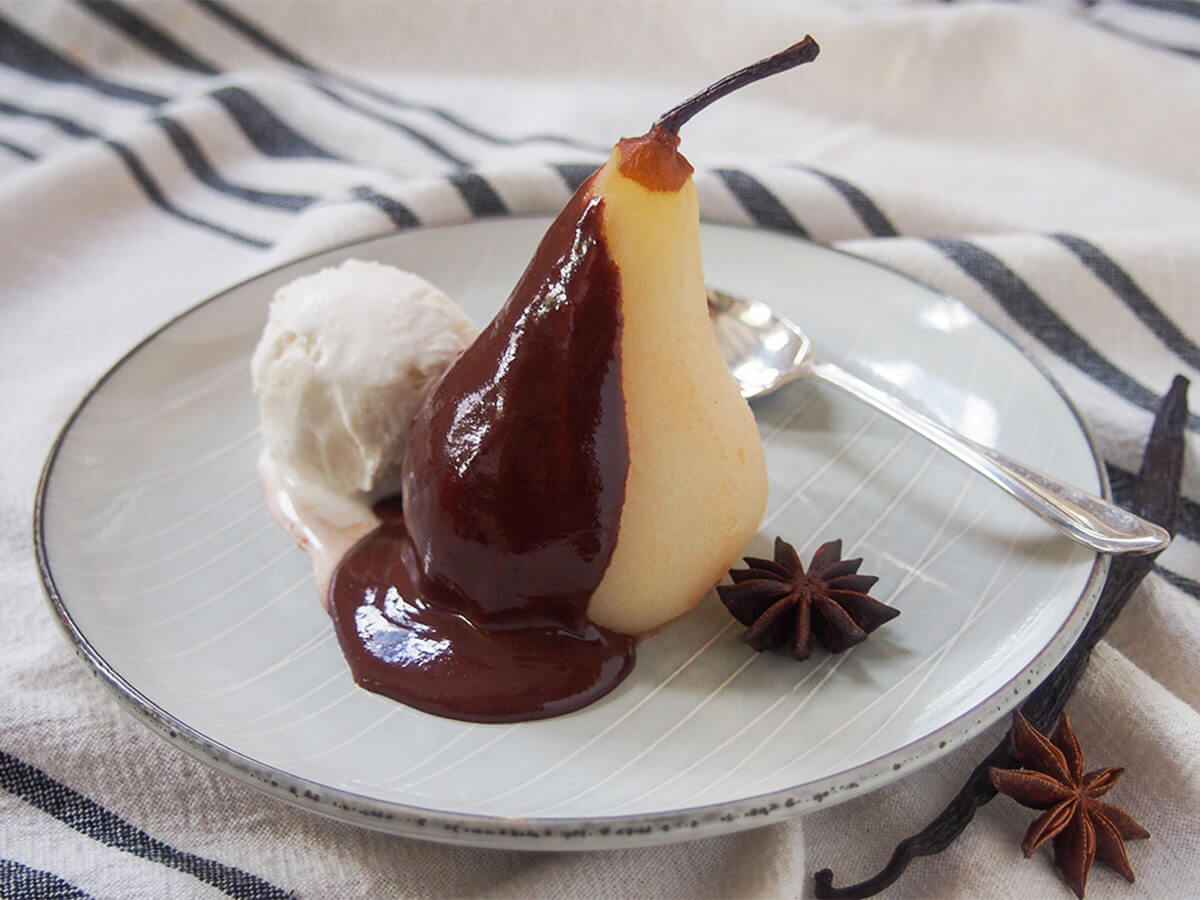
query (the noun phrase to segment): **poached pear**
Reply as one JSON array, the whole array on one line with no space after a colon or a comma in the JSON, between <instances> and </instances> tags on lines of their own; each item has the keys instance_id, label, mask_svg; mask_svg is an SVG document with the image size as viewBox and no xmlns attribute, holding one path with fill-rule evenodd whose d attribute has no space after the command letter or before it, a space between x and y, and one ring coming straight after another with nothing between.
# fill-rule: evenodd
<instances>
[{"instance_id":1,"label":"poached pear","mask_svg":"<svg viewBox=\"0 0 1200 900\"><path fill-rule=\"evenodd\" d=\"M413 421L403 469L402 519L384 527L406 564L383 579L351 573L330 588L342 649L370 647L385 617L407 635L388 638L393 649L418 635L416 658L395 664L419 674L423 685L440 670L467 704L412 701L409 688L381 691L432 711L486 722L538 717L574 710L615 687L632 666L633 637L651 632L692 609L715 585L757 529L765 505L767 480L763 449L752 413L721 357L708 317L700 244L698 201L689 162L678 152L678 130L694 113L738 87L813 59L818 45L810 38L727 77L664 115L643 137L619 141L609 160L581 186L548 230L523 276L495 318L434 385ZM436 633L447 614L472 623L452 647Z\"/></svg>"}]
</instances>

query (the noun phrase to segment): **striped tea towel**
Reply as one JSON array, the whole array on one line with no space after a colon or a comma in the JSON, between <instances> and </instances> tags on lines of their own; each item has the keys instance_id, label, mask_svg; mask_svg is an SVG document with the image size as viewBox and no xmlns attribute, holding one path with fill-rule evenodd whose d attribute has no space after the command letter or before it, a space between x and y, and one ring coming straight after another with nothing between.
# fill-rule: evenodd
<instances>
[{"instance_id":1,"label":"striped tea towel","mask_svg":"<svg viewBox=\"0 0 1200 900\"><path fill-rule=\"evenodd\" d=\"M3 387L0 547L0 897L793 896L810 894L812 870L832 864L841 880L858 880L881 866L895 841L926 822L1002 732L1002 724L948 758L862 799L765 829L664 848L550 856L441 847L360 830L289 808L195 762L133 722L75 658L51 619L33 562L28 514L44 452L79 397L123 352L167 318L247 274L311 250L396 229L558 208L618 135L640 133L656 114L712 79L811 31L824 47L818 64L747 90L689 125L687 140L706 218L788 231L878 261L962 298L1045 364L1082 410L1099 440L1119 500L1124 496L1157 401L1176 373L1200 378L1200 9L1184 0L988 4L864 3L837 5L639 2L266 3L9 0L0 4L0 369ZM1098 866L1089 882L1089 897L1182 897L1200 891L1200 423L1192 413L1180 534L1097 652L1070 709L1091 763L1130 766L1118 799L1154 836L1130 849L1139 880L1132 887ZM993 803L946 854L917 863L887 896L1067 897L1045 854L1024 862L1017 847L1030 816L1010 803Z\"/></svg>"}]
</instances>

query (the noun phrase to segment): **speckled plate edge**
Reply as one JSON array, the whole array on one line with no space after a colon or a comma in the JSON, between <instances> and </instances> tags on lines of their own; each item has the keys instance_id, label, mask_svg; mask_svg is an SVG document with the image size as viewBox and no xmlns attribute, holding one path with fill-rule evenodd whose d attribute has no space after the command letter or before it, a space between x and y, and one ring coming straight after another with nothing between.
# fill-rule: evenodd
<instances>
[{"instance_id":1,"label":"speckled plate edge","mask_svg":"<svg viewBox=\"0 0 1200 900\"><path fill-rule=\"evenodd\" d=\"M76 626L57 587L49 562L43 527L46 494L58 453L78 416L107 380L139 351L180 320L235 289L282 269L331 252L365 248L410 232L391 232L325 248L252 275L201 301L162 324L123 355L78 402L52 444L38 482L33 513L33 540L38 571L56 620L94 676L112 690L123 707L179 749L250 786L303 809L347 823L402 836L450 844L522 850L591 850L666 844L754 828L837 803L888 784L952 751L1000 718L1046 678L1074 643L1094 608L1108 573L1110 557L1098 553L1081 595L1058 631L1025 669L969 711L922 738L875 759L824 778L736 801L658 813L589 818L471 816L383 801L300 778L241 754L211 739L159 707L113 669ZM1063 388L1036 358L976 312L979 320L1020 353L1061 398L1080 429L1094 461L1103 497L1111 497L1110 485L1091 430ZM882 270L940 296L949 295L879 263L789 235L795 240ZM470 221L420 228L424 231L461 227ZM741 228L723 223L711 223L722 228Z\"/></svg>"}]
</instances>

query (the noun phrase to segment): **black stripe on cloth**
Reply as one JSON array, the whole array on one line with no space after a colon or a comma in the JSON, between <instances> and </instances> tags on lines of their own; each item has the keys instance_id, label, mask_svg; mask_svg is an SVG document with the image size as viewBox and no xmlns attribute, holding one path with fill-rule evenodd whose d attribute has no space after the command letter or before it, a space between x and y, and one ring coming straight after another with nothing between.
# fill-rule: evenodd
<instances>
[{"instance_id":1,"label":"black stripe on cloth","mask_svg":"<svg viewBox=\"0 0 1200 900\"><path fill-rule=\"evenodd\" d=\"M193 0L194 4L203 9L230 27L239 32L281 60L302 68L313 70L313 66L280 43L276 41L260 28L231 9L213 0Z\"/></svg>"},{"instance_id":2,"label":"black stripe on cloth","mask_svg":"<svg viewBox=\"0 0 1200 900\"><path fill-rule=\"evenodd\" d=\"M98 133L90 130L67 118L50 113L36 111L23 107L19 107L4 101L0 101L0 114L22 118L28 118L49 123L69 136L82 139L99 137Z\"/></svg>"},{"instance_id":3,"label":"black stripe on cloth","mask_svg":"<svg viewBox=\"0 0 1200 900\"><path fill-rule=\"evenodd\" d=\"M1156 565L1154 571L1175 587L1187 593L1200 600L1200 581L1188 577L1168 569L1160 565Z\"/></svg>"},{"instance_id":4,"label":"black stripe on cloth","mask_svg":"<svg viewBox=\"0 0 1200 900\"><path fill-rule=\"evenodd\" d=\"M309 157L330 160L338 160L337 156L317 145L290 127L260 100L243 88L230 86L217 89L208 95L222 105L257 149L266 156L277 158Z\"/></svg>"},{"instance_id":5,"label":"black stripe on cloth","mask_svg":"<svg viewBox=\"0 0 1200 900\"><path fill-rule=\"evenodd\" d=\"M1158 408L1159 397L1109 361L1078 334L1031 289L1028 284L995 255L970 242L951 239L929 239L928 243L943 253L992 295L1010 316L1045 346L1087 375L1141 409L1152 412ZM1200 430L1200 421L1195 414L1188 414L1188 430Z\"/></svg>"},{"instance_id":6,"label":"black stripe on cloth","mask_svg":"<svg viewBox=\"0 0 1200 900\"><path fill-rule=\"evenodd\" d=\"M506 137L486 131L441 108L392 96L361 82L346 77L321 72L324 77L336 79L347 86L383 102L403 108L428 114L443 121L461 132L491 145L509 147L537 143L551 143L586 152L607 155L613 150L611 145L589 143L564 136L548 133L537 133L514 137Z\"/></svg>"},{"instance_id":7,"label":"black stripe on cloth","mask_svg":"<svg viewBox=\"0 0 1200 900\"><path fill-rule=\"evenodd\" d=\"M309 81L314 90L361 115L386 125L406 135L436 155L461 169L470 166L467 161L456 155L428 136L406 124L369 108L348 98L331 88L315 81Z\"/></svg>"},{"instance_id":8,"label":"black stripe on cloth","mask_svg":"<svg viewBox=\"0 0 1200 900\"><path fill-rule=\"evenodd\" d=\"M1156 50L1172 52L1195 59L1200 59L1200 50L1189 47L1168 43L1148 37L1133 30L1128 27L1109 22L1092 19L1093 25L1119 37Z\"/></svg>"},{"instance_id":9,"label":"black stripe on cloth","mask_svg":"<svg viewBox=\"0 0 1200 900\"><path fill-rule=\"evenodd\" d=\"M38 158L35 153L27 149L7 140L0 139L0 146L14 155L18 156L28 161L34 161Z\"/></svg>"},{"instance_id":10,"label":"black stripe on cloth","mask_svg":"<svg viewBox=\"0 0 1200 900\"><path fill-rule=\"evenodd\" d=\"M214 0L192 0L195 4L223 23L280 60L353 89L374 99L403 108L427 113L476 138L495 145L510 146L540 142L556 143L585 151L607 153L608 147L591 145L561 136L546 134L529 135L517 138L506 138L485 131L440 108L399 98L363 82L322 69L267 34L263 29L232 9ZM338 95L335 99L345 102L345 98Z\"/></svg>"},{"instance_id":11,"label":"black stripe on cloth","mask_svg":"<svg viewBox=\"0 0 1200 900\"><path fill-rule=\"evenodd\" d=\"M463 133L494 146L518 146L533 143L553 143L579 150L607 155L611 150L611 146L590 144L560 135L548 134L535 134L516 137L505 137L486 131L439 107L394 96L363 82L306 64L305 69L317 76L324 82L335 82L381 102L407 110L421 112L437 118ZM350 105L343 95L338 95L336 99ZM356 111L365 112L362 107L352 106Z\"/></svg>"},{"instance_id":12,"label":"black stripe on cloth","mask_svg":"<svg viewBox=\"0 0 1200 900\"><path fill-rule=\"evenodd\" d=\"M317 145L288 126L263 103L243 88L229 87L215 90L209 95L222 105L260 152L273 157L312 157L324 159L338 159L335 155ZM87 8L169 63L188 70L211 75L220 74L220 69L197 56L149 21L113 0L84 0ZM292 199L279 203L267 200L267 205L278 205L284 208L301 208L313 199L301 196L304 202L299 207L288 205L297 202L294 194ZM219 190L224 189L193 168L208 183ZM195 156L177 143L186 160Z\"/></svg>"},{"instance_id":13,"label":"black stripe on cloth","mask_svg":"<svg viewBox=\"0 0 1200 900\"><path fill-rule=\"evenodd\" d=\"M334 160L336 156L288 127L274 112L247 91L236 86L215 90L209 95L222 104L260 152L273 157L304 156ZM155 105L166 102L168 98L143 92L97 78L78 66L66 60L0 18L0 61L16 65L6 54L6 29L13 31L14 61L29 60L28 66L16 66L40 77L61 81L70 81L127 99L137 99ZM429 137L405 124L358 104L329 88L313 83L314 89L344 106L400 131L432 152L459 168L466 168L468 164ZM142 42L147 49L160 53L166 61L177 62L171 53L163 54L161 44L135 29L126 33ZM107 3L100 8L122 10L117 4ZM109 21L130 23L117 14Z\"/></svg>"},{"instance_id":14,"label":"black stripe on cloth","mask_svg":"<svg viewBox=\"0 0 1200 900\"><path fill-rule=\"evenodd\" d=\"M896 237L899 233L889 219L874 201L858 187L835 175L810 166L800 166L800 168L824 180L840 193L853 210L869 233L875 237Z\"/></svg>"},{"instance_id":15,"label":"black stripe on cloth","mask_svg":"<svg viewBox=\"0 0 1200 900\"><path fill-rule=\"evenodd\" d=\"M220 175L191 135L180 123L167 116L159 116L152 120L164 130L190 170L204 183L215 190L258 205L293 211L303 210L316 200L316 196L299 194L265 191L247 187L230 182Z\"/></svg>"},{"instance_id":16,"label":"black stripe on cloth","mask_svg":"<svg viewBox=\"0 0 1200 900\"><path fill-rule=\"evenodd\" d=\"M310 72L319 74L320 70L283 46L245 18L220 4L203 0L197 0L197 4L222 22L250 39L279 59ZM459 168L466 168L468 163L451 152L426 135L405 124L355 102L329 87L316 82L311 82L314 89L338 103L360 114L378 121L402 132L431 151Z\"/></svg>"},{"instance_id":17,"label":"black stripe on cloth","mask_svg":"<svg viewBox=\"0 0 1200 900\"><path fill-rule=\"evenodd\" d=\"M90 900L91 896L63 879L49 872L33 868L12 860L0 859L0 896L6 900Z\"/></svg>"},{"instance_id":18,"label":"black stripe on cloth","mask_svg":"<svg viewBox=\"0 0 1200 900\"><path fill-rule=\"evenodd\" d=\"M259 149L269 156L308 156L333 159L334 155L289 128L259 100L242 88L225 88L213 92L211 96L221 102ZM187 70L217 75L220 70L196 56L154 25L112 0L87 0L90 9L162 59ZM420 144L460 168L466 167L465 162L422 133L404 124L370 110L319 84L311 84L313 88L338 103L368 117L401 131Z\"/></svg>"},{"instance_id":19,"label":"black stripe on cloth","mask_svg":"<svg viewBox=\"0 0 1200 900\"><path fill-rule=\"evenodd\" d=\"M272 246L269 241L245 234L188 213L176 206L165 194L151 176L135 153L122 143L112 139L103 139L103 143L117 153L151 202L170 215L189 224L197 226L256 248L264 249Z\"/></svg>"},{"instance_id":20,"label":"black stripe on cloth","mask_svg":"<svg viewBox=\"0 0 1200 900\"><path fill-rule=\"evenodd\" d=\"M716 173L745 210L758 226L789 233L808 238L808 233L774 195L758 180L744 171L731 169L716 169Z\"/></svg>"},{"instance_id":21,"label":"black stripe on cloth","mask_svg":"<svg viewBox=\"0 0 1200 900\"><path fill-rule=\"evenodd\" d=\"M1140 7L1166 13L1184 16L1189 18L1200 19L1200 5L1192 0L1124 0L1125 3L1131 6Z\"/></svg>"},{"instance_id":22,"label":"black stripe on cloth","mask_svg":"<svg viewBox=\"0 0 1200 900\"><path fill-rule=\"evenodd\" d=\"M584 181L596 171L597 167L593 164L581 163L561 163L552 164L552 168L556 171L571 192L577 191Z\"/></svg>"},{"instance_id":23,"label":"black stripe on cloth","mask_svg":"<svg viewBox=\"0 0 1200 900\"><path fill-rule=\"evenodd\" d=\"M0 749L0 786L35 807L81 833L101 843L188 874L239 900L284 900L295 895L259 877L216 861L178 850L152 837L86 796L54 779L41 770Z\"/></svg>"},{"instance_id":24,"label":"black stripe on cloth","mask_svg":"<svg viewBox=\"0 0 1200 900\"><path fill-rule=\"evenodd\" d=\"M405 206L397 200L377 192L367 186L358 186L353 189L352 194L356 198L372 205L389 217L397 229L406 229L420 224L419 219Z\"/></svg>"},{"instance_id":25,"label":"black stripe on cloth","mask_svg":"<svg viewBox=\"0 0 1200 900\"><path fill-rule=\"evenodd\" d=\"M112 0L87 0L88 8L162 59L187 70L213 75L220 73L218 68L196 56L156 26ZM213 94L230 112L249 135L260 134L265 130L264 144L255 143L265 154L278 155L279 140L271 140L290 130L258 100L241 89L229 88ZM427 136L404 124L365 108L326 87L314 84L314 88L340 104L401 131L433 152L459 167L465 167L466 163ZM332 154L292 132L288 139L298 155L333 158ZM255 31L255 41L267 41L273 53L280 54L290 63L312 70L310 66L287 52L260 32Z\"/></svg>"},{"instance_id":26,"label":"black stripe on cloth","mask_svg":"<svg viewBox=\"0 0 1200 900\"><path fill-rule=\"evenodd\" d=\"M61 83L73 84L88 88L106 96L150 106L156 106L165 103L168 98L154 93L114 83L93 75L82 67L62 57L0 15L0 63L43 79Z\"/></svg>"},{"instance_id":27,"label":"black stripe on cloth","mask_svg":"<svg viewBox=\"0 0 1200 900\"><path fill-rule=\"evenodd\" d=\"M121 142L106 138L62 116L31 110L0 100L0 113L12 116L24 117L47 122L70 136L81 138L95 138L115 152L148 199L156 206L175 218L258 248L270 247L270 242L241 233L185 212L170 201L135 153Z\"/></svg>"},{"instance_id":28,"label":"black stripe on cloth","mask_svg":"<svg viewBox=\"0 0 1200 900\"><path fill-rule=\"evenodd\" d=\"M83 5L91 13L107 22L162 58L181 68L205 75L216 75L220 71L210 63L198 57L140 14L113 0L84 0Z\"/></svg>"},{"instance_id":29,"label":"black stripe on cloth","mask_svg":"<svg viewBox=\"0 0 1200 900\"><path fill-rule=\"evenodd\" d=\"M1153 302L1130 275L1094 244L1076 236L1064 234L1055 234L1050 236L1068 249L1089 269L1112 290L1167 347L1193 368L1200 370L1200 349Z\"/></svg>"},{"instance_id":30,"label":"black stripe on cloth","mask_svg":"<svg viewBox=\"0 0 1200 900\"><path fill-rule=\"evenodd\" d=\"M449 180L464 199L473 214L478 217L507 215L508 210L502 199L489 182L479 174L472 172L459 172L451 176Z\"/></svg>"}]
</instances>

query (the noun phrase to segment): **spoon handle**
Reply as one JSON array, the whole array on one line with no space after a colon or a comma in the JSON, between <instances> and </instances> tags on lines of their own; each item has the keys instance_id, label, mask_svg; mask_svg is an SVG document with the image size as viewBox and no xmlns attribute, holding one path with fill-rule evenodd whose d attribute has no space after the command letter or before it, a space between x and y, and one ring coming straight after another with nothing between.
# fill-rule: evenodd
<instances>
[{"instance_id":1,"label":"spoon handle","mask_svg":"<svg viewBox=\"0 0 1200 900\"><path fill-rule=\"evenodd\" d=\"M910 428L982 474L1071 539L1098 552L1144 554L1164 549L1172 539L1167 531L1113 504L1043 473L1030 469L999 453L947 428L906 406L882 391L830 363L819 362L812 365L810 373L854 396Z\"/></svg>"}]
</instances>

